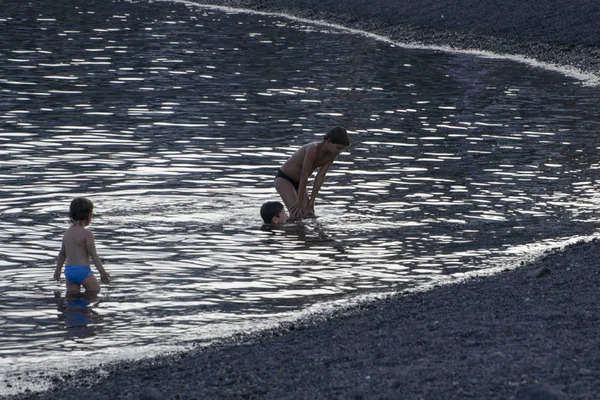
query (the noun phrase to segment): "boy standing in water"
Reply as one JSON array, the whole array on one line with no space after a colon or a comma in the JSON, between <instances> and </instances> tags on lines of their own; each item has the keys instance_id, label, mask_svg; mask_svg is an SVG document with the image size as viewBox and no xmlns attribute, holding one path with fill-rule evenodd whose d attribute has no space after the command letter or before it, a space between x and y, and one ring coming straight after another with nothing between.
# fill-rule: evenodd
<instances>
[{"instance_id":1,"label":"boy standing in water","mask_svg":"<svg viewBox=\"0 0 600 400\"><path fill-rule=\"evenodd\" d=\"M85 197L78 197L71 202L70 209L70 219L71 225L67 230L64 235L61 249L58 255L57 264L54 276L55 280L59 281L62 267L66 260L66 265L64 273L66 280L66 284L67 292L79 292L82 285L87 292L100 292L100 286L92 272L90 266L90 257L100 274L102 282L106 284L110 283L110 276L105 270L99 257L96 250L94 236L92 232L84 227L89 225L91 221L93 212L93 203Z\"/></svg>"},{"instance_id":2,"label":"boy standing in water","mask_svg":"<svg viewBox=\"0 0 600 400\"><path fill-rule=\"evenodd\" d=\"M296 151L282 166L277 173L275 181L275 187L289 211L290 217L295 218L309 217L314 216L314 205L317 194L324 181L328 169L341 151L350 145L350 140L346 130L341 127L335 127L326 134L322 142L313 142L305 145ZM310 198L307 192L308 179L317 168L320 168L314 180Z\"/></svg>"}]
</instances>

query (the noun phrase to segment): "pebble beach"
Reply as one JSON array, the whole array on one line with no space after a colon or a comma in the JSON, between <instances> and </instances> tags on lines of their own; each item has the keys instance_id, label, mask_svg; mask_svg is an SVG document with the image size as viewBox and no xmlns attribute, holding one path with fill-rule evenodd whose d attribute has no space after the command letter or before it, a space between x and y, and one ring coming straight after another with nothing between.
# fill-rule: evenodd
<instances>
[{"instance_id":1,"label":"pebble beach","mask_svg":"<svg viewBox=\"0 0 600 400\"><path fill-rule=\"evenodd\" d=\"M189 352L140 361L98 366L61 379L47 392L21 394L14 399L449 399L600 399L600 297L596 283L600 282L600 241L590 240L545 253L539 260L487 276L475 276L424 291L394 294L335 313L283 325L270 330L243 334ZM320 20L389 37L395 41L524 56L537 61L574 68L585 73L600 75L600 2L517 1L509 0L494 4L463 0L386 1L330 0L210 0L210 4L289 14L301 18Z\"/></svg>"}]
</instances>

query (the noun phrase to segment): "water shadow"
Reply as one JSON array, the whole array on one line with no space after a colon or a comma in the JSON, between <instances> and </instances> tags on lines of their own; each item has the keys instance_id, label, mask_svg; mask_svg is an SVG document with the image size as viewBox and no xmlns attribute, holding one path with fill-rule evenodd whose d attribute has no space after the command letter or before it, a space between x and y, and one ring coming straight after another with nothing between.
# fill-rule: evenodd
<instances>
[{"instance_id":1,"label":"water shadow","mask_svg":"<svg viewBox=\"0 0 600 400\"><path fill-rule=\"evenodd\" d=\"M58 317L60 323L65 330L65 340L91 337L97 334L96 328L102 317L92 308L99 304L99 300L98 293L92 292L77 293L67 292L63 298L60 291L54 291L54 301L59 312Z\"/></svg>"}]
</instances>

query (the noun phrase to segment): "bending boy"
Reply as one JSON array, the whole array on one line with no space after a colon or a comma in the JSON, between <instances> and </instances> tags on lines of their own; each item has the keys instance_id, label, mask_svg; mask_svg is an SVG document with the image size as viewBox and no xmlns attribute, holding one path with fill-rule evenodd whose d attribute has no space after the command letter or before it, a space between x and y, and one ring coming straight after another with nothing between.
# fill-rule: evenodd
<instances>
[{"instance_id":1,"label":"bending boy","mask_svg":"<svg viewBox=\"0 0 600 400\"><path fill-rule=\"evenodd\" d=\"M335 127L326 134L322 142L312 142L301 147L284 163L277 173L275 181L275 187L289 211L290 217L297 218L314 216L314 206L316 197L323 183L328 169L341 151L350 145L350 141L347 131L341 127ZM307 187L308 179L316 169L320 169L314 180L310 197L308 196Z\"/></svg>"}]
</instances>

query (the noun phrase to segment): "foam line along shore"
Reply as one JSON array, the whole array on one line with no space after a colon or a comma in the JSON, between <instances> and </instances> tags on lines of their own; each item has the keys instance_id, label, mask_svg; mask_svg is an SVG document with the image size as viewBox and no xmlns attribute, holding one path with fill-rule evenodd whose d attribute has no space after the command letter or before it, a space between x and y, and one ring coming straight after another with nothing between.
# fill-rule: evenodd
<instances>
[{"instance_id":1,"label":"foam line along shore","mask_svg":"<svg viewBox=\"0 0 600 400\"><path fill-rule=\"evenodd\" d=\"M530 0L526 1L509 0L491 8L487 3L473 0L461 1L447 1L429 0L422 2L403 0L387 1L377 0L366 3L356 0L345 1L331 0L208 0L195 3L248 9L263 12L281 13L294 17L326 22L379 35L404 44L487 52L527 62L534 65L554 69L573 75L588 83L596 85L600 74L600 25L596 22L600 12L600 5L596 2L580 2L575 6L567 2Z\"/></svg>"},{"instance_id":2,"label":"foam line along shore","mask_svg":"<svg viewBox=\"0 0 600 400\"><path fill-rule=\"evenodd\" d=\"M352 398L456 399L473 398L498 399L595 399L600 391L600 316L597 311L599 297L596 283L600 278L597 240L572 245L562 250L552 251L537 262L487 277L473 278L420 293L402 294L355 308L341 315L286 325L264 332L239 336L210 347L158 359L100 366L102 381L95 383L100 373L95 369L80 372L64 380L49 392L18 396L19 398L64 399L182 399L203 398L220 399L243 398L279 399Z\"/></svg>"}]
</instances>

